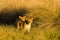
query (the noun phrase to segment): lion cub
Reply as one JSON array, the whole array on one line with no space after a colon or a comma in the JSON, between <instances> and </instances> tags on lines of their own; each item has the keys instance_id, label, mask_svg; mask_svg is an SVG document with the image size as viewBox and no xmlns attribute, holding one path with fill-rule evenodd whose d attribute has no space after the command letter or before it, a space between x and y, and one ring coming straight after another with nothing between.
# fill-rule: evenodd
<instances>
[{"instance_id":1,"label":"lion cub","mask_svg":"<svg viewBox=\"0 0 60 40\"><path fill-rule=\"evenodd\" d=\"M17 22L17 28L19 31L20 27L21 25L22 27L26 18L26 16L19 16L18 18L19 20Z\"/></svg>"},{"instance_id":2,"label":"lion cub","mask_svg":"<svg viewBox=\"0 0 60 40\"><path fill-rule=\"evenodd\" d=\"M27 17L24 23L24 31L30 32L32 21L33 23L33 17Z\"/></svg>"},{"instance_id":3,"label":"lion cub","mask_svg":"<svg viewBox=\"0 0 60 40\"><path fill-rule=\"evenodd\" d=\"M33 23L33 17L29 17L23 16L24 17L19 16L19 20L17 22L17 28L19 31L21 24L23 27L25 32L28 31L26 32L30 32L32 21Z\"/></svg>"}]
</instances>

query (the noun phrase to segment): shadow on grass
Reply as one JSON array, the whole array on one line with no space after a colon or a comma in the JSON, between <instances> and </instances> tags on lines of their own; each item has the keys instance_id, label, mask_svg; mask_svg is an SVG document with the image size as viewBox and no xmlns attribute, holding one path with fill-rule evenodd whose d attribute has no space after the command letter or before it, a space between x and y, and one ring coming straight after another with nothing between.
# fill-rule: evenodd
<instances>
[{"instance_id":1,"label":"shadow on grass","mask_svg":"<svg viewBox=\"0 0 60 40\"><path fill-rule=\"evenodd\" d=\"M23 16L27 14L28 10L28 9L24 7L25 8L21 8L17 10L18 9L15 9L11 10L6 8L1 11L0 14L0 23L5 24L9 24L7 25L12 24L16 24L17 19L18 21L18 16Z\"/></svg>"}]
</instances>

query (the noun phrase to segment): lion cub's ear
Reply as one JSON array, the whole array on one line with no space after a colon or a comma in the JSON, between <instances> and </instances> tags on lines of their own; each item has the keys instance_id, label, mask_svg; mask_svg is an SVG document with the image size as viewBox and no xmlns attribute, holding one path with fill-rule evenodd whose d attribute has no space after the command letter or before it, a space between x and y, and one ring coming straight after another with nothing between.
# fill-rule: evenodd
<instances>
[{"instance_id":1,"label":"lion cub's ear","mask_svg":"<svg viewBox=\"0 0 60 40\"><path fill-rule=\"evenodd\" d=\"M26 16L21 17L20 15L19 18L20 20L25 21L26 17Z\"/></svg>"}]
</instances>

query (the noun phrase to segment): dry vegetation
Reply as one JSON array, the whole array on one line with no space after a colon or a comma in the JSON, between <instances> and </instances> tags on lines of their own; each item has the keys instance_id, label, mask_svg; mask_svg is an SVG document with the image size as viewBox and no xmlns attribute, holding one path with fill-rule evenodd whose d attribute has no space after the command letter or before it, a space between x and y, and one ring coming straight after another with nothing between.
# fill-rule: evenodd
<instances>
[{"instance_id":1,"label":"dry vegetation","mask_svg":"<svg viewBox=\"0 0 60 40\"><path fill-rule=\"evenodd\" d=\"M4 25L4 24L2 24L0 25L0 40L60 40L60 0L0 0L0 20L2 17L1 15L2 14L2 12L4 9L7 9L6 11L8 11L8 13L6 13L12 15L13 14L16 13L14 17L16 16L17 12L21 11L19 10L20 8L24 8L25 7L29 12L28 11L26 15L29 16L31 13L35 17L33 23L32 24L31 32L30 33L24 33L24 31L22 29L21 30L17 30L14 25ZM4 19L6 15L5 16L3 16ZM12 20L14 21L13 19ZM16 12L16 11L18 11ZM10 13L11 13L11 14ZM11 17L12 18L12 17Z\"/></svg>"}]
</instances>

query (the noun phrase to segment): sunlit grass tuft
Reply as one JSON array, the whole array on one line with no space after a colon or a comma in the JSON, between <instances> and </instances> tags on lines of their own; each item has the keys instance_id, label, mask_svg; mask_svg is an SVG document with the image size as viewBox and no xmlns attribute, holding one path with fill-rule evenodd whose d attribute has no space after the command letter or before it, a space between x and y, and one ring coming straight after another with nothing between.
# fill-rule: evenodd
<instances>
[{"instance_id":1,"label":"sunlit grass tuft","mask_svg":"<svg viewBox=\"0 0 60 40\"><path fill-rule=\"evenodd\" d=\"M47 24L47 28L46 28L41 29L40 27L36 28L38 27L33 28L35 27L32 28L30 33L25 33L22 28L22 30L18 30L15 28L16 27L12 25L8 26L10 25L5 26L1 25L0 28L0 40L60 40L60 28L55 27L51 28L52 27L48 28L50 26L48 25ZM43 27L42 24L41 26ZM44 27L45 27L45 26L44 25Z\"/></svg>"}]
</instances>

